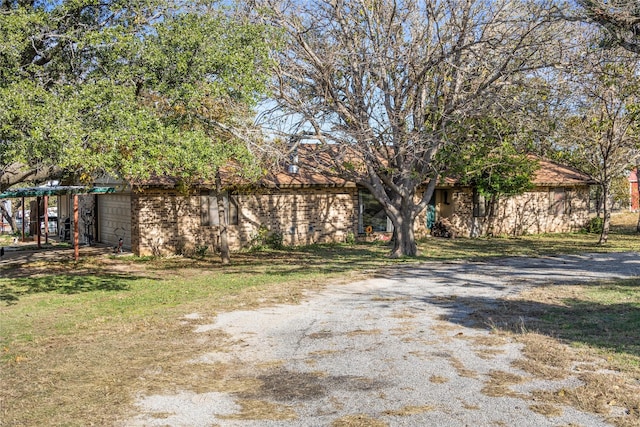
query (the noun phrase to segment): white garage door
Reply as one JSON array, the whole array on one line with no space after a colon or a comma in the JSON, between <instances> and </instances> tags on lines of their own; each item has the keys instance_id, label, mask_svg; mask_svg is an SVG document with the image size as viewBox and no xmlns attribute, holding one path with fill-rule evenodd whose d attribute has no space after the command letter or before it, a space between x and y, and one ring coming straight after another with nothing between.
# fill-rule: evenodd
<instances>
[{"instance_id":1,"label":"white garage door","mask_svg":"<svg viewBox=\"0 0 640 427\"><path fill-rule=\"evenodd\" d=\"M117 246L119 238L123 238L123 246L129 250L131 247L131 200L130 195L116 194L106 194L98 196L98 216L99 242Z\"/></svg>"}]
</instances>

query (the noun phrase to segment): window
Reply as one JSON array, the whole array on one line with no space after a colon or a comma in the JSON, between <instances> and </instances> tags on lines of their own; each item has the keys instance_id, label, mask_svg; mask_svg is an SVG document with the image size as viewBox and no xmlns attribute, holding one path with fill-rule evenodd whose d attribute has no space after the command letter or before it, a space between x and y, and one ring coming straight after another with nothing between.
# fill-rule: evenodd
<instances>
[{"instance_id":1,"label":"window","mask_svg":"<svg viewBox=\"0 0 640 427\"><path fill-rule=\"evenodd\" d=\"M474 188L473 191L473 217L485 217L487 214L487 201L484 195L481 194L478 190Z\"/></svg>"},{"instance_id":2,"label":"window","mask_svg":"<svg viewBox=\"0 0 640 427\"><path fill-rule=\"evenodd\" d=\"M567 198L566 197L565 189L561 187L551 188L549 191L549 213L553 215L562 215L566 213Z\"/></svg>"},{"instance_id":3,"label":"window","mask_svg":"<svg viewBox=\"0 0 640 427\"><path fill-rule=\"evenodd\" d=\"M589 189L589 212L594 212L600 215L602 208L602 190L600 186L596 185L592 185Z\"/></svg>"},{"instance_id":4,"label":"window","mask_svg":"<svg viewBox=\"0 0 640 427\"><path fill-rule=\"evenodd\" d=\"M201 216L201 226L219 226L219 218L216 192L211 192L200 196ZM233 196L229 196L227 192L223 196L224 205L228 215L227 220L228 225L238 225L238 206L237 202Z\"/></svg>"},{"instance_id":5,"label":"window","mask_svg":"<svg viewBox=\"0 0 640 427\"><path fill-rule=\"evenodd\" d=\"M392 227L381 204L366 190L361 190L359 193L359 203L360 207L359 214L359 233L365 233L367 228L370 227L373 232L383 232L392 231Z\"/></svg>"},{"instance_id":6,"label":"window","mask_svg":"<svg viewBox=\"0 0 640 427\"><path fill-rule=\"evenodd\" d=\"M443 190L442 195L443 199L443 203L446 205L450 205L449 196L449 191L447 190Z\"/></svg>"}]
</instances>

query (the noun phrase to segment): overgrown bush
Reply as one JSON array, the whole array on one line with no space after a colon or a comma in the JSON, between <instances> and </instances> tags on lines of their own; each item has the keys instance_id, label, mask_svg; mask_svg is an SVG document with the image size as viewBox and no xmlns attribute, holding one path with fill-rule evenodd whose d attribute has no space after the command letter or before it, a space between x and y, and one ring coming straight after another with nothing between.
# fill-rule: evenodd
<instances>
[{"instance_id":1,"label":"overgrown bush","mask_svg":"<svg viewBox=\"0 0 640 427\"><path fill-rule=\"evenodd\" d=\"M345 239L345 243L350 244L348 245L353 245L356 243L356 239L355 234L351 231L350 231L346 234Z\"/></svg>"},{"instance_id":2,"label":"overgrown bush","mask_svg":"<svg viewBox=\"0 0 640 427\"><path fill-rule=\"evenodd\" d=\"M602 232L603 228L603 223L604 221L602 217L597 216L592 218L591 218L583 228L582 231L586 233L598 234Z\"/></svg>"},{"instance_id":3,"label":"overgrown bush","mask_svg":"<svg viewBox=\"0 0 640 427\"><path fill-rule=\"evenodd\" d=\"M201 258L205 257L206 254L209 248L207 245L196 245L195 250L194 252L196 256Z\"/></svg>"},{"instance_id":4,"label":"overgrown bush","mask_svg":"<svg viewBox=\"0 0 640 427\"><path fill-rule=\"evenodd\" d=\"M282 233L280 232L273 232L269 234L268 234L265 240L265 245L270 248L273 249L282 249L284 246L284 237Z\"/></svg>"},{"instance_id":5,"label":"overgrown bush","mask_svg":"<svg viewBox=\"0 0 640 427\"><path fill-rule=\"evenodd\" d=\"M277 231L271 232L265 225L261 225L256 233L251 240L250 245L251 250L256 251L267 249L282 249L284 246L284 237L282 233Z\"/></svg>"}]
</instances>

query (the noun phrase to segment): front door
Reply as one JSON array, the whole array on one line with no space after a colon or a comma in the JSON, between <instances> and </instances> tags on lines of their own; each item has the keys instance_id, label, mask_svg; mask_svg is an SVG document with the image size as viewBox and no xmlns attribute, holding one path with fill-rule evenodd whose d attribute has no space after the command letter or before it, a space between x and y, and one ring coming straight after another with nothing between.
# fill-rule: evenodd
<instances>
[{"instance_id":1,"label":"front door","mask_svg":"<svg viewBox=\"0 0 640 427\"><path fill-rule=\"evenodd\" d=\"M436 211L435 198L435 194L433 195L431 199L428 205L427 204L426 215L426 229L431 230L436 220Z\"/></svg>"}]
</instances>

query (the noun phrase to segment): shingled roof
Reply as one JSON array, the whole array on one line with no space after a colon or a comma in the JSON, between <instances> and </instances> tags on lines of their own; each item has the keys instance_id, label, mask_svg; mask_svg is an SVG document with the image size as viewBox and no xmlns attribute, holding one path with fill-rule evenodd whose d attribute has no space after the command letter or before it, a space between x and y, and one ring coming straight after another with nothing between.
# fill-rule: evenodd
<instances>
[{"instance_id":1,"label":"shingled roof","mask_svg":"<svg viewBox=\"0 0 640 427\"><path fill-rule=\"evenodd\" d=\"M270 187L296 187L327 186L334 187L355 186L355 184L346 180L317 173L306 170L302 165L296 173L289 173L284 170L275 174L270 175L261 180L262 185ZM537 158L540 166L536 172L532 182L535 186L576 186L593 184L595 182L586 174L581 172L574 168L556 163L555 162ZM452 178L444 178L443 186L455 186L458 181Z\"/></svg>"},{"instance_id":2,"label":"shingled roof","mask_svg":"<svg viewBox=\"0 0 640 427\"><path fill-rule=\"evenodd\" d=\"M534 179L532 180L534 185L541 186L566 186L587 185L595 183L587 174L581 172L574 168L543 159L538 159L540 167L536 172Z\"/></svg>"},{"instance_id":3,"label":"shingled roof","mask_svg":"<svg viewBox=\"0 0 640 427\"><path fill-rule=\"evenodd\" d=\"M255 185L270 188L297 188L320 187L356 187L355 183L329 174L325 174L305 168L303 161L295 173L289 172L284 165L280 171L270 173L255 183L251 183L232 174L223 174L223 181L229 185L234 185L242 187ZM540 165L532 182L537 186L569 186L589 185L595 183L590 177L574 168L543 159L537 159ZM156 176L143 183L141 187L151 187L174 188L177 184L177 179L165 176L161 177ZM454 186L459 182L453 178L444 178L443 186ZM213 183L198 180L194 185L206 188L212 187Z\"/></svg>"}]
</instances>

